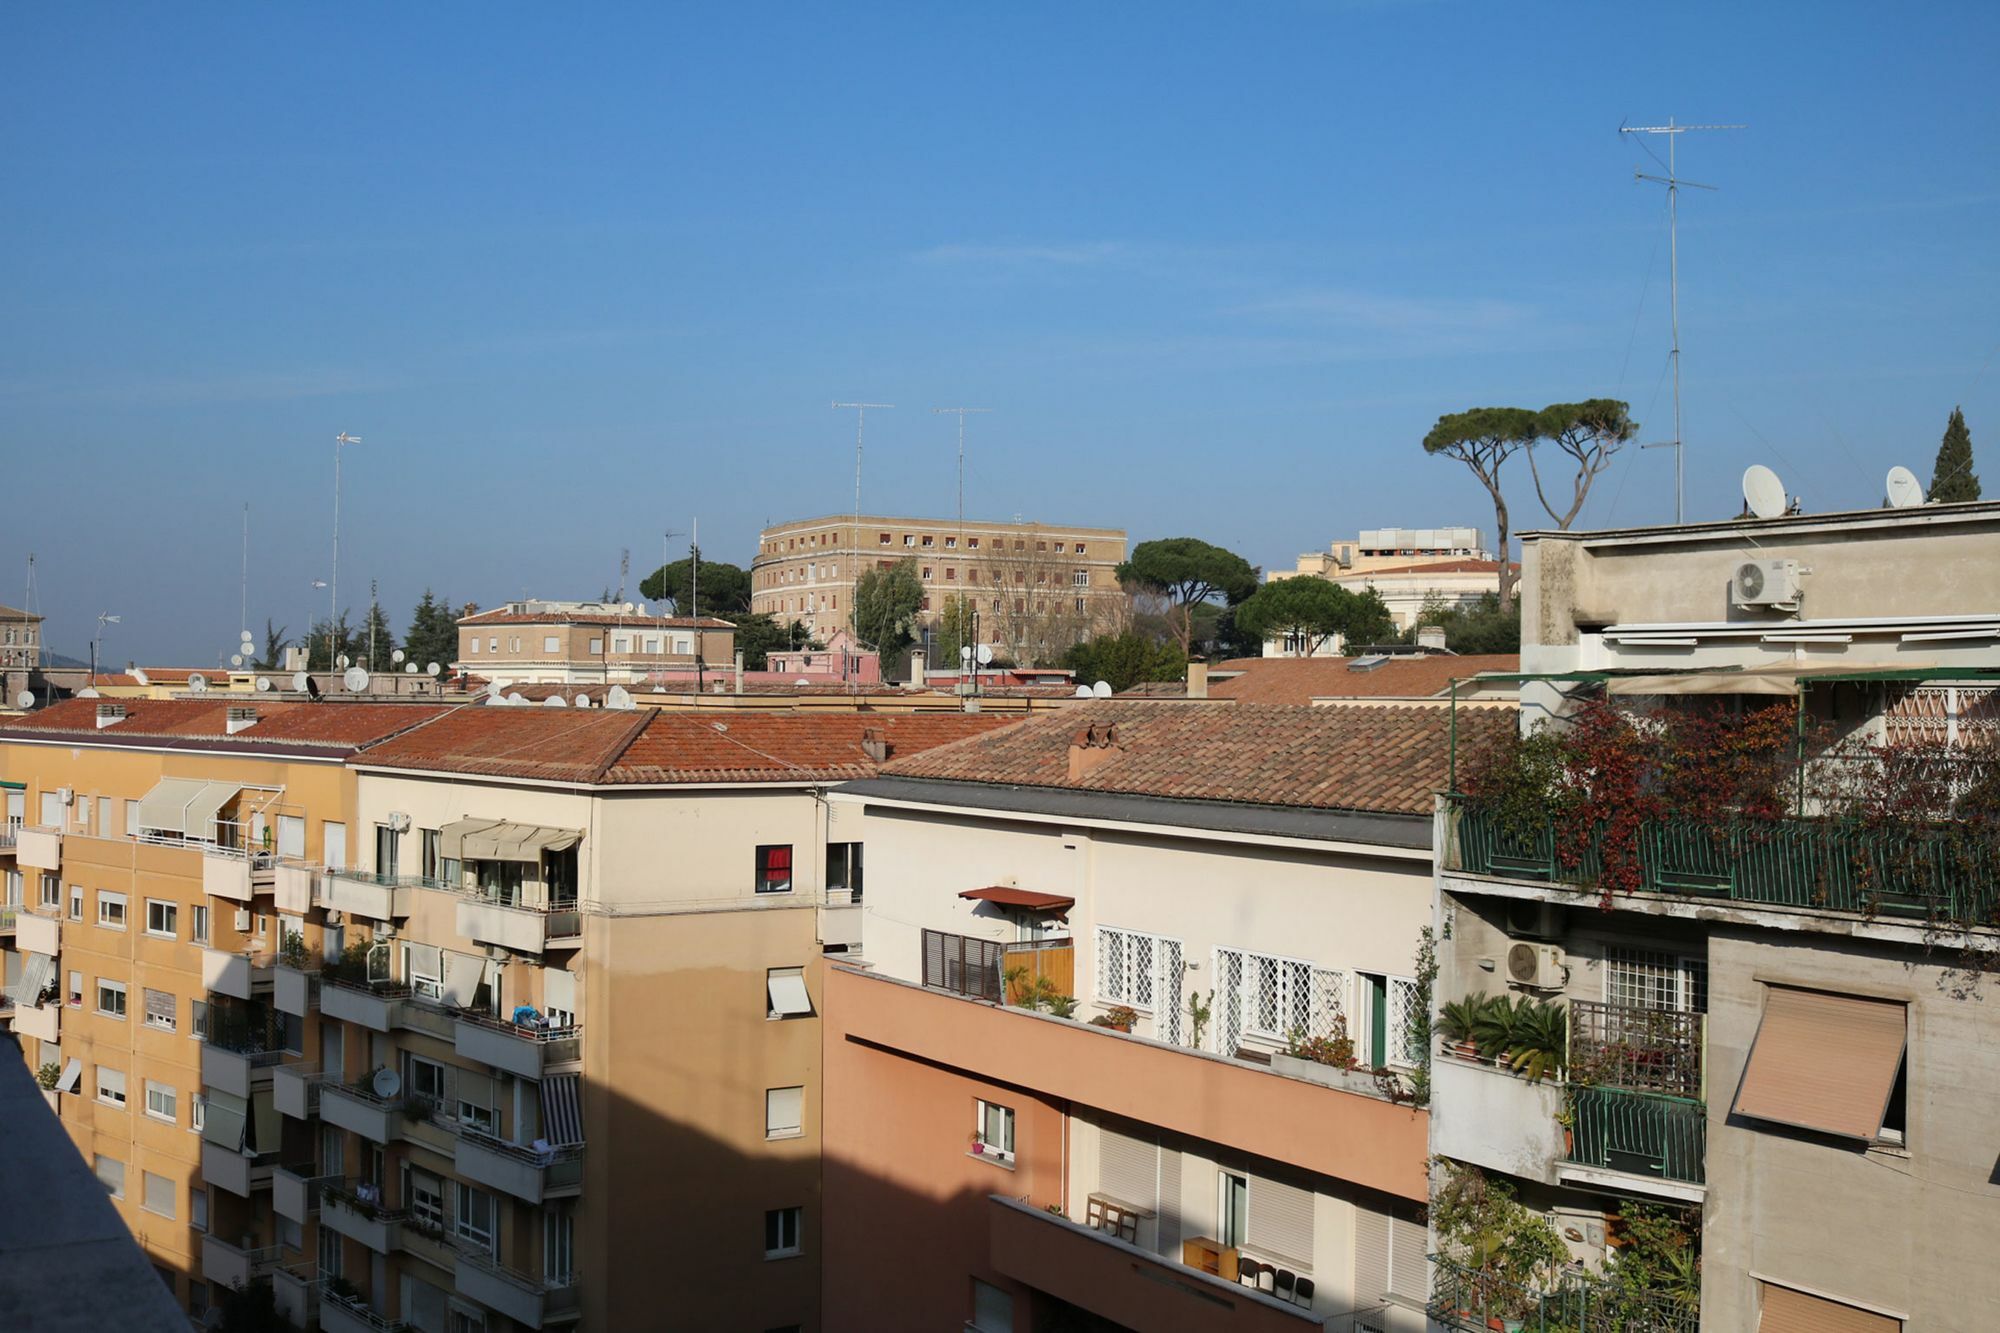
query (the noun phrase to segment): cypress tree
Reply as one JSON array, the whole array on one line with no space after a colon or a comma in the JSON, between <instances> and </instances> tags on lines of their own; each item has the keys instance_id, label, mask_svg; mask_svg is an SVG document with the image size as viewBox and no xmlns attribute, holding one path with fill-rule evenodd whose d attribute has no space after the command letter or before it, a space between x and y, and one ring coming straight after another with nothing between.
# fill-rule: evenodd
<instances>
[{"instance_id":1,"label":"cypress tree","mask_svg":"<svg viewBox=\"0 0 2000 1333\"><path fill-rule=\"evenodd\" d=\"M1971 439L1961 409L1955 406L1938 450L1928 493L1928 500L1945 503L1975 501L1981 498L1980 482L1972 469L1973 460Z\"/></svg>"}]
</instances>

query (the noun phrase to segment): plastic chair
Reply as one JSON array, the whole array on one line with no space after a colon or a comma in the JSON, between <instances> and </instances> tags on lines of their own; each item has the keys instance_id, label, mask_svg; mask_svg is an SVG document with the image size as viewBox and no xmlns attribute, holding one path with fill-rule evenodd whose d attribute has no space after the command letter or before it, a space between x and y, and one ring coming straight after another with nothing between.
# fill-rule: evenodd
<instances>
[{"instance_id":1,"label":"plastic chair","mask_svg":"<svg viewBox=\"0 0 2000 1333\"><path fill-rule=\"evenodd\" d=\"M1316 1288L1314 1280L1307 1278L1299 1278L1296 1282L1293 1298L1296 1304L1310 1308Z\"/></svg>"},{"instance_id":2,"label":"plastic chair","mask_svg":"<svg viewBox=\"0 0 2000 1333\"><path fill-rule=\"evenodd\" d=\"M1288 1301L1292 1300L1297 1278L1296 1273L1281 1268L1276 1271L1275 1278L1274 1294L1281 1299Z\"/></svg>"},{"instance_id":3,"label":"plastic chair","mask_svg":"<svg viewBox=\"0 0 2000 1333\"><path fill-rule=\"evenodd\" d=\"M1261 1266L1256 1260L1243 1256L1239 1261L1239 1282L1243 1285L1255 1289L1258 1285Z\"/></svg>"}]
</instances>

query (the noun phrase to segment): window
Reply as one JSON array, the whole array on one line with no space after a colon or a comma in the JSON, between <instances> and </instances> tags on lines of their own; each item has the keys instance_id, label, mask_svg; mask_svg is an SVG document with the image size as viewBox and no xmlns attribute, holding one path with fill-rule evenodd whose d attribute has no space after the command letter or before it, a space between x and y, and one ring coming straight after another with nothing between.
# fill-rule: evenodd
<instances>
[{"instance_id":1,"label":"window","mask_svg":"<svg viewBox=\"0 0 2000 1333\"><path fill-rule=\"evenodd\" d=\"M1769 986L1762 1015L1732 1109L1738 1115L1867 1142L1883 1138L1885 1125L1894 1132L1886 1138L1901 1138L1902 1107L1892 1107L1905 1058L1907 1015L1904 1003L1778 986ZM1814 1076L1803 1078L1800 1071L1814 1071Z\"/></svg>"},{"instance_id":2,"label":"window","mask_svg":"<svg viewBox=\"0 0 2000 1333\"><path fill-rule=\"evenodd\" d=\"M773 1019L808 1016L813 1012L801 968L780 968L767 970L767 1017Z\"/></svg>"},{"instance_id":3,"label":"window","mask_svg":"<svg viewBox=\"0 0 2000 1333\"><path fill-rule=\"evenodd\" d=\"M416 1219L440 1230L445 1226L445 1206L443 1182L441 1178L429 1172L413 1168L406 1168L406 1189L410 1211Z\"/></svg>"},{"instance_id":4,"label":"window","mask_svg":"<svg viewBox=\"0 0 2000 1333\"><path fill-rule=\"evenodd\" d=\"M433 999L441 998L443 991L443 974L442 951L440 947L406 942L404 946L404 969L406 981L418 995Z\"/></svg>"},{"instance_id":5,"label":"window","mask_svg":"<svg viewBox=\"0 0 2000 1333\"><path fill-rule=\"evenodd\" d=\"M1248 1181L1245 1175L1225 1171L1220 1173L1218 1217L1221 1243L1224 1247L1235 1248L1242 1246L1247 1240L1248 1198Z\"/></svg>"},{"instance_id":6,"label":"window","mask_svg":"<svg viewBox=\"0 0 2000 1333\"><path fill-rule=\"evenodd\" d=\"M142 1174L142 1208L169 1218L175 1217L175 1189L173 1179L144 1170Z\"/></svg>"},{"instance_id":7,"label":"window","mask_svg":"<svg viewBox=\"0 0 2000 1333\"><path fill-rule=\"evenodd\" d=\"M892 533L883 532L879 534L879 544L884 545L889 545L892 541Z\"/></svg>"},{"instance_id":8,"label":"window","mask_svg":"<svg viewBox=\"0 0 2000 1333\"><path fill-rule=\"evenodd\" d=\"M61 889L59 876L45 872L40 878L39 904L43 907L59 910L61 903Z\"/></svg>"},{"instance_id":9,"label":"window","mask_svg":"<svg viewBox=\"0 0 2000 1333\"><path fill-rule=\"evenodd\" d=\"M480 653L481 647L480 639L474 635L470 640L469 651L470 655L476 655Z\"/></svg>"},{"instance_id":10,"label":"window","mask_svg":"<svg viewBox=\"0 0 2000 1333\"><path fill-rule=\"evenodd\" d=\"M1004 1289L975 1278L972 1282L973 1292L973 1311L967 1327L977 1333L1012 1333L1014 1322L1012 1295Z\"/></svg>"},{"instance_id":11,"label":"window","mask_svg":"<svg viewBox=\"0 0 2000 1333\"><path fill-rule=\"evenodd\" d=\"M97 922L99 926L119 930L126 929L127 903L124 894L101 889L98 893Z\"/></svg>"},{"instance_id":12,"label":"window","mask_svg":"<svg viewBox=\"0 0 2000 1333\"><path fill-rule=\"evenodd\" d=\"M177 1003L174 993L145 987L143 994L144 1004L143 1020L146 1026L169 1032L177 1029Z\"/></svg>"},{"instance_id":13,"label":"window","mask_svg":"<svg viewBox=\"0 0 2000 1333\"><path fill-rule=\"evenodd\" d=\"M1422 1040L1421 990L1418 982L1409 978L1391 976L1386 978L1385 1044L1387 1064L1408 1068L1423 1065L1426 1055Z\"/></svg>"},{"instance_id":14,"label":"window","mask_svg":"<svg viewBox=\"0 0 2000 1333\"><path fill-rule=\"evenodd\" d=\"M794 1206L765 1212L765 1252L767 1260L793 1256L801 1253L802 1208Z\"/></svg>"},{"instance_id":15,"label":"window","mask_svg":"<svg viewBox=\"0 0 2000 1333\"><path fill-rule=\"evenodd\" d=\"M208 906L199 904L191 906L191 938L195 943L206 944L210 942L210 910Z\"/></svg>"},{"instance_id":16,"label":"window","mask_svg":"<svg viewBox=\"0 0 2000 1333\"><path fill-rule=\"evenodd\" d=\"M626 654L630 652L630 636L614 636L612 651L617 654Z\"/></svg>"},{"instance_id":17,"label":"window","mask_svg":"<svg viewBox=\"0 0 2000 1333\"><path fill-rule=\"evenodd\" d=\"M848 842L831 842L827 844L825 874L825 888L830 892L846 891L854 902L861 901L863 893L863 845L860 841Z\"/></svg>"},{"instance_id":18,"label":"window","mask_svg":"<svg viewBox=\"0 0 2000 1333\"><path fill-rule=\"evenodd\" d=\"M191 1187L189 1193L189 1202L190 1224L195 1230L204 1231L208 1230L208 1195L205 1187Z\"/></svg>"},{"instance_id":19,"label":"window","mask_svg":"<svg viewBox=\"0 0 2000 1333\"><path fill-rule=\"evenodd\" d=\"M323 825L323 863L328 870L346 868L348 861L348 841L346 824L334 821L325 821Z\"/></svg>"},{"instance_id":20,"label":"window","mask_svg":"<svg viewBox=\"0 0 2000 1333\"><path fill-rule=\"evenodd\" d=\"M574 1214L567 1206L553 1203L544 1214L544 1250L543 1279L546 1285L554 1287L568 1287L574 1282Z\"/></svg>"},{"instance_id":21,"label":"window","mask_svg":"<svg viewBox=\"0 0 2000 1333\"><path fill-rule=\"evenodd\" d=\"M393 878L399 874L400 836L391 826L377 824L376 829L375 851L376 871L382 876Z\"/></svg>"},{"instance_id":22,"label":"window","mask_svg":"<svg viewBox=\"0 0 2000 1333\"><path fill-rule=\"evenodd\" d=\"M127 1086L125 1072L98 1065L96 1071L98 1101L121 1107L127 1105Z\"/></svg>"},{"instance_id":23,"label":"window","mask_svg":"<svg viewBox=\"0 0 2000 1333\"><path fill-rule=\"evenodd\" d=\"M993 1158L1004 1164L1011 1164L1014 1159L1014 1135L1015 1113L1012 1108L980 1100L976 1102L976 1118L973 1139L975 1155Z\"/></svg>"},{"instance_id":24,"label":"window","mask_svg":"<svg viewBox=\"0 0 2000 1333\"><path fill-rule=\"evenodd\" d=\"M1707 990L1706 965L1703 959L1647 950L1614 946L1607 949L1604 970L1605 999L1608 1004L1684 1012L1706 1012Z\"/></svg>"},{"instance_id":25,"label":"window","mask_svg":"<svg viewBox=\"0 0 2000 1333\"><path fill-rule=\"evenodd\" d=\"M40 823L41 827L61 829L64 825L60 792L45 791L40 794Z\"/></svg>"},{"instance_id":26,"label":"window","mask_svg":"<svg viewBox=\"0 0 2000 1333\"><path fill-rule=\"evenodd\" d=\"M457 1213L455 1221L455 1234L461 1239L490 1254L496 1250L497 1222L493 1196L485 1191L456 1181Z\"/></svg>"},{"instance_id":27,"label":"window","mask_svg":"<svg viewBox=\"0 0 2000 1333\"><path fill-rule=\"evenodd\" d=\"M959 540L954 536L946 536L944 544L947 549L956 549Z\"/></svg>"},{"instance_id":28,"label":"window","mask_svg":"<svg viewBox=\"0 0 2000 1333\"><path fill-rule=\"evenodd\" d=\"M1120 1004L1155 1014L1155 1036L1181 1045L1188 1013L1182 996L1185 972L1181 940L1111 927L1099 927L1097 935L1097 999L1103 1004Z\"/></svg>"},{"instance_id":29,"label":"window","mask_svg":"<svg viewBox=\"0 0 2000 1333\"><path fill-rule=\"evenodd\" d=\"M647 635L644 639L644 652L656 656L660 651L660 635Z\"/></svg>"},{"instance_id":30,"label":"window","mask_svg":"<svg viewBox=\"0 0 2000 1333\"><path fill-rule=\"evenodd\" d=\"M945 577L947 581L955 581L957 577L957 571L956 567L946 567L945 572Z\"/></svg>"},{"instance_id":31,"label":"window","mask_svg":"<svg viewBox=\"0 0 2000 1333\"><path fill-rule=\"evenodd\" d=\"M1085 543L1080 542L1074 543L1073 553L1081 555L1085 553L1086 549Z\"/></svg>"},{"instance_id":32,"label":"window","mask_svg":"<svg viewBox=\"0 0 2000 1333\"><path fill-rule=\"evenodd\" d=\"M788 845L763 845L756 848L756 870L755 891L760 894L790 892L792 888L792 847Z\"/></svg>"},{"instance_id":33,"label":"window","mask_svg":"<svg viewBox=\"0 0 2000 1333\"><path fill-rule=\"evenodd\" d=\"M146 1114L154 1118L173 1122L177 1122L177 1093L173 1087L149 1079L145 1081Z\"/></svg>"},{"instance_id":34,"label":"window","mask_svg":"<svg viewBox=\"0 0 2000 1333\"><path fill-rule=\"evenodd\" d=\"M1780 1333L1784 1330L1837 1330L1841 1333L1900 1333L1905 1324L1899 1319L1765 1281L1759 1281L1761 1304L1759 1333Z\"/></svg>"},{"instance_id":35,"label":"window","mask_svg":"<svg viewBox=\"0 0 2000 1333\"><path fill-rule=\"evenodd\" d=\"M410 1097L430 1103L434 1107L442 1105L446 1096L446 1075L444 1065L425 1058L412 1055L406 1057L405 1079Z\"/></svg>"},{"instance_id":36,"label":"window","mask_svg":"<svg viewBox=\"0 0 2000 1333\"><path fill-rule=\"evenodd\" d=\"M290 1218L279 1215L277 1219L277 1233L281 1247L296 1252L303 1252L303 1228L301 1223Z\"/></svg>"},{"instance_id":37,"label":"window","mask_svg":"<svg viewBox=\"0 0 2000 1333\"><path fill-rule=\"evenodd\" d=\"M440 845L440 829L420 829L420 875L426 881L432 883L440 882L441 870Z\"/></svg>"},{"instance_id":38,"label":"window","mask_svg":"<svg viewBox=\"0 0 2000 1333\"><path fill-rule=\"evenodd\" d=\"M802 1131L803 1086L766 1089L766 1139L775 1139L799 1137Z\"/></svg>"},{"instance_id":39,"label":"window","mask_svg":"<svg viewBox=\"0 0 2000 1333\"><path fill-rule=\"evenodd\" d=\"M593 655L602 655L603 651L603 641L601 637L594 637L589 640L589 652Z\"/></svg>"},{"instance_id":40,"label":"window","mask_svg":"<svg viewBox=\"0 0 2000 1333\"><path fill-rule=\"evenodd\" d=\"M72 884L70 888L69 915L72 920L82 921L84 917L84 891L82 887Z\"/></svg>"},{"instance_id":41,"label":"window","mask_svg":"<svg viewBox=\"0 0 2000 1333\"><path fill-rule=\"evenodd\" d=\"M202 1000L191 1000L191 1036L196 1039L205 1039L207 1035L209 1004Z\"/></svg>"},{"instance_id":42,"label":"window","mask_svg":"<svg viewBox=\"0 0 2000 1333\"><path fill-rule=\"evenodd\" d=\"M560 651L560 636L550 635L544 637L544 653L555 654Z\"/></svg>"},{"instance_id":43,"label":"window","mask_svg":"<svg viewBox=\"0 0 2000 1333\"><path fill-rule=\"evenodd\" d=\"M980 538L976 537L968 537L967 544L968 549L978 549L980 545Z\"/></svg>"},{"instance_id":44,"label":"window","mask_svg":"<svg viewBox=\"0 0 2000 1333\"><path fill-rule=\"evenodd\" d=\"M921 577L926 580L933 578L933 568L930 566L924 566L921 570Z\"/></svg>"},{"instance_id":45,"label":"window","mask_svg":"<svg viewBox=\"0 0 2000 1333\"><path fill-rule=\"evenodd\" d=\"M98 1154L94 1159L95 1174L112 1198L120 1199L124 1198L124 1163Z\"/></svg>"},{"instance_id":46,"label":"window","mask_svg":"<svg viewBox=\"0 0 2000 1333\"><path fill-rule=\"evenodd\" d=\"M1088 570L1078 569L1073 572L1073 585L1077 587L1087 587L1090 583Z\"/></svg>"},{"instance_id":47,"label":"window","mask_svg":"<svg viewBox=\"0 0 2000 1333\"><path fill-rule=\"evenodd\" d=\"M177 905L170 901L146 899L147 919L147 934L167 938L177 938Z\"/></svg>"},{"instance_id":48,"label":"window","mask_svg":"<svg viewBox=\"0 0 2000 1333\"><path fill-rule=\"evenodd\" d=\"M915 546L915 536L907 534L903 536L903 544L906 548Z\"/></svg>"},{"instance_id":49,"label":"window","mask_svg":"<svg viewBox=\"0 0 2000 1333\"><path fill-rule=\"evenodd\" d=\"M488 651L494 653L499 652L499 641L497 636L488 636Z\"/></svg>"},{"instance_id":50,"label":"window","mask_svg":"<svg viewBox=\"0 0 2000 1333\"><path fill-rule=\"evenodd\" d=\"M514 654L519 655L522 650L522 638L519 636L511 636L509 640L509 651Z\"/></svg>"},{"instance_id":51,"label":"window","mask_svg":"<svg viewBox=\"0 0 2000 1333\"><path fill-rule=\"evenodd\" d=\"M934 536L926 534L921 538L921 546L924 548L931 548L934 544Z\"/></svg>"},{"instance_id":52,"label":"window","mask_svg":"<svg viewBox=\"0 0 2000 1333\"><path fill-rule=\"evenodd\" d=\"M81 1007L83 1003L84 992L83 973L72 969L68 974L67 1003L72 1007Z\"/></svg>"},{"instance_id":53,"label":"window","mask_svg":"<svg viewBox=\"0 0 2000 1333\"><path fill-rule=\"evenodd\" d=\"M127 1015L127 986L123 983L99 977L97 984L97 1013L122 1019Z\"/></svg>"}]
</instances>

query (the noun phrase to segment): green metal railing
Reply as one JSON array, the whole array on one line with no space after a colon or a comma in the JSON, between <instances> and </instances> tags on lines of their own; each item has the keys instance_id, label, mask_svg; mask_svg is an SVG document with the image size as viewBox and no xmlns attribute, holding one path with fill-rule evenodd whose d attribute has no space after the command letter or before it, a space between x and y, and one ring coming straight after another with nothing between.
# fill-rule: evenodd
<instances>
[{"instance_id":1,"label":"green metal railing","mask_svg":"<svg viewBox=\"0 0 2000 1333\"><path fill-rule=\"evenodd\" d=\"M1786 817L1770 820L1717 822L1650 821L1641 826L1636 849L1643 891L1716 897L1744 903L1827 909L1905 918L2000 923L2000 844L1955 827L1915 824L1891 827L1838 820ZM1603 830L1596 829L1567 865L1550 825L1510 826L1462 796L1449 796L1454 828L1447 856L1448 868L1467 874L1585 884L1597 882L1602 868Z\"/></svg>"},{"instance_id":2,"label":"green metal railing","mask_svg":"<svg viewBox=\"0 0 2000 1333\"><path fill-rule=\"evenodd\" d=\"M1696 1302L1667 1293L1633 1291L1578 1275L1566 1278L1542 1291L1434 1255L1433 1286L1428 1312L1432 1320L1459 1330L1518 1329L1526 1333L1697 1333L1700 1315Z\"/></svg>"},{"instance_id":3,"label":"green metal railing","mask_svg":"<svg viewBox=\"0 0 2000 1333\"><path fill-rule=\"evenodd\" d=\"M1701 1101L1672 1095L1595 1086L1573 1086L1567 1091L1573 1115L1570 1146L1564 1157L1570 1163L1698 1185L1705 1184L1706 1105Z\"/></svg>"}]
</instances>

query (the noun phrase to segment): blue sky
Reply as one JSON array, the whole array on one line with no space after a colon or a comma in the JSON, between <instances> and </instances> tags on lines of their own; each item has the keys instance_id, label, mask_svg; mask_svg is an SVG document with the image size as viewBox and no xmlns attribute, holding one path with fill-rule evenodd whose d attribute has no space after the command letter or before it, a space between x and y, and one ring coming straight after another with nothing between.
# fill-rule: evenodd
<instances>
[{"instance_id":1,"label":"blue sky","mask_svg":"<svg viewBox=\"0 0 2000 1333\"><path fill-rule=\"evenodd\" d=\"M1769 462L1813 510L1876 504L1888 464L1928 469L1950 407L1964 404L1989 486L2000 487L1999 6L1574 6L1270 1L1245 4L485 6L10 6L0 29L0 601L18 602L31 549L53 646L83 656L97 612L120 612L105 657L208 665L237 637L241 505L252 505L251 618L299 627L329 566L334 434L352 431L343 498L342 600L360 606L374 577L398 627L426 583L458 600L598 594L630 546L638 570L697 515L710 556L748 562L759 525L852 504L852 397L898 404L870 418L866 508L951 513L954 427L931 407L973 404L967 510L1209 537L1269 568L1363 526L1493 524L1486 497L1455 463L1423 457L1418 442L1440 413L1480 404L1622 396L1653 439L1670 433L1664 199L1619 123L1746 121L1747 132L1686 137L1683 174L1722 188L1682 196L1682 288L1689 516L1733 514L1742 467ZM1671 518L1669 455L1632 451L1612 468L1584 517L1592 526ZM1525 466L1509 464L1516 529L1538 515Z\"/></svg>"}]
</instances>

